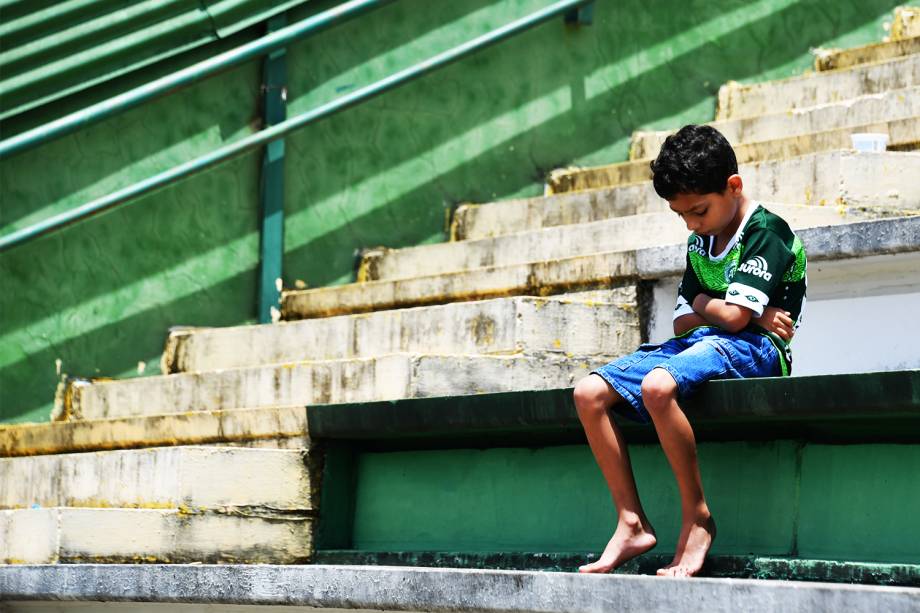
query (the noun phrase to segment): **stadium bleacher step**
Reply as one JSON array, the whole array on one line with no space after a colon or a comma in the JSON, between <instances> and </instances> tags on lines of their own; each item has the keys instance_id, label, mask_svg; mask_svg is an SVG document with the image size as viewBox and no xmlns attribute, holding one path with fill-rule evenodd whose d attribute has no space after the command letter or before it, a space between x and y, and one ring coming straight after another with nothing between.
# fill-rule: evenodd
<instances>
[{"instance_id":1,"label":"stadium bleacher step","mask_svg":"<svg viewBox=\"0 0 920 613\"><path fill-rule=\"evenodd\" d=\"M0 496L0 557L6 563L42 563L88 561L194 561L287 562L308 560L312 545L312 524L315 508L312 482L302 451L201 447L169 447L161 448L8 458L0 459L0 478L6 486Z\"/></svg>"},{"instance_id":2,"label":"stadium bleacher step","mask_svg":"<svg viewBox=\"0 0 920 613\"><path fill-rule=\"evenodd\" d=\"M825 71L849 68L858 65L888 60L913 54L920 54L920 35L846 49L815 49L815 70Z\"/></svg>"},{"instance_id":3,"label":"stadium bleacher step","mask_svg":"<svg viewBox=\"0 0 920 613\"><path fill-rule=\"evenodd\" d=\"M525 296L379 312L367 314L264 325L206 329L182 329L171 331L163 354L162 369L164 373L189 372L314 360L367 358L401 352L451 354L509 354L538 351L553 352L564 346L566 351L588 354L597 353L604 342L608 342L604 330L633 324L636 302L635 287L542 298ZM591 339L586 330L596 330L599 338Z\"/></svg>"},{"instance_id":4,"label":"stadium bleacher step","mask_svg":"<svg viewBox=\"0 0 920 613\"><path fill-rule=\"evenodd\" d=\"M37 509L0 510L0 561L10 564L97 563L191 563L206 563L291 564L309 561L312 551L312 518L307 515L267 514L261 517L246 510L232 513L192 512L170 509L49 508Z\"/></svg>"},{"instance_id":5,"label":"stadium bleacher step","mask_svg":"<svg viewBox=\"0 0 920 613\"><path fill-rule=\"evenodd\" d=\"M920 85L920 53L894 59L859 65L844 69L803 75L782 80L748 84L729 82L720 88L715 120L739 119L800 108L811 107L835 101Z\"/></svg>"},{"instance_id":6,"label":"stadium bleacher step","mask_svg":"<svg viewBox=\"0 0 920 613\"><path fill-rule=\"evenodd\" d=\"M847 129L856 132L867 126L920 117L920 87L911 87L900 90L891 90L813 107L780 112L743 119L712 122L708 124L717 129L734 146L780 138ZM673 131L635 131L631 138L630 159L650 159L656 157L664 140ZM850 144L845 142L844 148L849 148Z\"/></svg>"},{"instance_id":7,"label":"stadium bleacher step","mask_svg":"<svg viewBox=\"0 0 920 613\"><path fill-rule=\"evenodd\" d=\"M374 358L295 363L117 380L71 382L66 395L70 396L70 419L97 419L232 409L390 400L406 398L550 388L569 385L598 365L632 349L640 342L637 313L633 326L621 321L608 326L607 343L602 354L582 355L560 352L511 355L434 355L396 354Z\"/></svg>"},{"instance_id":8,"label":"stadium bleacher step","mask_svg":"<svg viewBox=\"0 0 920 613\"><path fill-rule=\"evenodd\" d=\"M363 257L359 279L369 281L392 279L402 279L469 270L489 266L504 266L540 260L560 259L612 250L630 250L684 241L688 234L686 226L676 214L670 212L643 214L617 217L580 224L558 226L479 240L447 242L395 250L377 250ZM834 225L861 218L858 214L839 213L831 207L821 208L764 203L767 208L787 220L793 228Z\"/></svg>"},{"instance_id":9,"label":"stadium bleacher step","mask_svg":"<svg viewBox=\"0 0 920 613\"><path fill-rule=\"evenodd\" d=\"M755 579L699 578L692 580L649 576L591 575L513 570L383 567L352 565L313 564L300 566L182 566L165 569L154 566L116 566L104 568L68 565L30 567L1 573L10 600L86 601L142 602L198 603L202 606L239 605L283 606L297 610L478 611L484 613L526 613L563 611L582 613L614 610L659 613L690 610L771 613L778 611L809 611L914 613L918 602L918 589L906 587L793 582ZM172 605L178 612L200 610L198 605Z\"/></svg>"},{"instance_id":10,"label":"stadium bleacher step","mask_svg":"<svg viewBox=\"0 0 920 613\"><path fill-rule=\"evenodd\" d=\"M195 510L228 507L264 507L279 510L309 510L313 508L310 481L299 451L182 446L9 458L0 458L0 480L5 484L0 496L0 509L17 509L33 507L77 507L185 509Z\"/></svg>"},{"instance_id":11,"label":"stadium bleacher step","mask_svg":"<svg viewBox=\"0 0 920 613\"><path fill-rule=\"evenodd\" d=\"M785 160L775 160L740 165L739 172L743 179L745 191L749 196L780 202L794 202L806 205L831 205L889 210L905 209L909 210L920 209L920 183L913 179L920 173L920 153L902 152L858 153L850 150L806 155ZM542 197L463 205L455 213L452 225L452 240L472 240L560 225L582 223L619 216L667 211L667 203L656 194L649 180L639 184L556 194Z\"/></svg>"},{"instance_id":12,"label":"stadium bleacher step","mask_svg":"<svg viewBox=\"0 0 920 613\"><path fill-rule=\"evenodd\" d=\"M185 413L109 419L42 422L0 426L0 457L33 456L37 455L185 445L235 446L278 449L306 449L310 444L304 406L292 406Z\"/></svg>"},{"instance_id":13,"label":"stadium bleacher step","mask_svg":"<svg viewBox=\"0 0 920 613\"><path fill-rule=\"evenodd\" d=\"M857 125L825 131L742 144L734 148L739 164L792 158L813 153L852 149L851 134L864 132L885 133L889 136L888 146L897 149L910 149L920 142L920 115L914 115L907 118ZM650 158L596 167L552 171L547 181L547 193L556 193L613 186L651 180Z\"/></svg>"},{"instance_id":14,"label":"stadium bleacher step","mask_svg":"<svg viewBox=\"0 0 920 613\"><path fill-rule=\"evenodd\" d=\"M894 17L891 24L889 38L894 41L920 36L920 6L909 6L905 5L895 8L894 13Z\"/></svg>"},{"instance_id":15,"label":"stadium bleacher step","mask_svg":"<svg viewBox=\"0 0 920 613\"><path fill-rule=\"evenodd\" d=\"M570 291L575 287L584 289L610 287L630 283L640 279L655 279L678 274L683 271L685 262L685 243L680 243L627 251L611 251L561 259L483 268L416 278L378 281L304 290L285 291L282 295L282 315L284 319L299 319L457 301L494 296L525 295L548 295ZM840 259L887 253L920 251L920 217L898 217L894 218L802 229L797 233L808 249L809 261Z\"/></svg>"}]
</instances>

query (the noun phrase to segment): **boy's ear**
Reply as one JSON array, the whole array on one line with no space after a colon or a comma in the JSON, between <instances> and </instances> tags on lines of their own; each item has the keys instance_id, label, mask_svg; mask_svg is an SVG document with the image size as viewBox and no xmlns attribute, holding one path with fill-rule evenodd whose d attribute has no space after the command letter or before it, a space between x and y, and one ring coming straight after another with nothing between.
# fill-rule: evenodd
<instances>
[{"instance_id":1,"label":"boy's ear","mask_svg":"<svg viewBox=\"0 0 920 613\"><path fill-rule=\"evenodd\" d=\"M742 191L743 187L743 182L741 177L737 174L732 174L727 180L727 189L731 195L738 195Z\"/></svg>"}]
</instances>

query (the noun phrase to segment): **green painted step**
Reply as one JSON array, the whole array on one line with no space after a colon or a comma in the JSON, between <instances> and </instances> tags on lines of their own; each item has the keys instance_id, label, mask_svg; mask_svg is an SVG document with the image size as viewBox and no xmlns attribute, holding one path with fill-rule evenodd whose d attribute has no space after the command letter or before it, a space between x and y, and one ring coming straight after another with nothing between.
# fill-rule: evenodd
<instances>
[{"instance_id":1,"label":"green painted step","mask_svg":"<svg viewBox=\"0 0 920 613\"><path fill-rule=\"evenodd\" d=\"M716 555L708 557L699 577L712 577L782 581L810 581L870 585L920 587L920 564L882 564L774 557ZM368 552L349 550L327 550L317 552L315 559L316 564L398 566L476 569L523 570L576 573L579 566L596 560L600 555L593 553L546 553L512 552L476 553L462 552ZM657 569L671 562L671 556L647 553L629 561L614 571L613 575L655 575Z\"/></svg>"},{"instance_id":2,"label":"green painted step","mask_svg":"<svg viewBox=\"0 0 920 613\"><path fill-rule=\"evenodd\" d=\"M875 438L920 442L920 430L903 429L907 424L920 424L920 369L874 373L713 381L704 385L696 396L686 401L685 410L703 435L719 439L729 436L764 439L781 435L811 438L831 436L866 441ZM370 442L395 448L452 445L458 440L494 440L504 443L541 435L540 442L565 442L581 438L581 428L574 406L571 388L536 391L406 400L391 402L315 406L307 407L307 418L312 438ZM649 429L621 419L624 426L638 431Z\"/></svg>"}]
</instances>

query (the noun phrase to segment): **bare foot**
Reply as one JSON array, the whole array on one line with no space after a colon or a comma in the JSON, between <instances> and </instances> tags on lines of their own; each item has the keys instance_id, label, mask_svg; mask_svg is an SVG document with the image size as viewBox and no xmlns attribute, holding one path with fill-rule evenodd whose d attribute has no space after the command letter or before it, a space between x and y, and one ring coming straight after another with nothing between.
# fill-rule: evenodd
<instances>
[{"instance_id":1,"label":"bare foot","mask_svg":"<svg viewBox=\"0 0 920 613\"><path fill-rule=\"evenodd\" d=\"M682 528L675 556L671 564L657 571L657 576L688 577L696 575L701 569L707 553L711 547L716 535L716 526L713 517L709 516L686 524Z\"/></svg>"},{"instance_id":2,"label":"bare foot","mask_svg":"<svg viewBox=\"0 0 920 613\"><path fill-rule=\"evenodd\" d=\"M606 573L616 568L625 562L653 548L657 542L655 532L646 521L647 531L640 520L627 520L621 519L614 534L608 543L600 559L592 563L579 567L579 573Z\"/></svg>"}]
</instances>

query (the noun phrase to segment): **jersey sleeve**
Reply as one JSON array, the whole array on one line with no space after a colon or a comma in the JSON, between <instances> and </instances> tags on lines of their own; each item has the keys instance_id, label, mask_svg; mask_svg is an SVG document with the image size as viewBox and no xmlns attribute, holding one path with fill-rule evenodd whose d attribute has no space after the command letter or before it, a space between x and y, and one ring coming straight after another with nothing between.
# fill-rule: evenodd
<instances>
[{"instance_id":1,"label":"jersey sleeve","mask_svg":"<svg viewBox=\"0 0 920 613\"><path fill-rule=\"evenodd\" d=\"M793 258L793 254L779 235L767 229L760 229L749 237L740 258L741 263L735 272L726 292L725 301L745 307L753 311L756 316L760 316L770 301L770 296L782 281L783 274Z\"/></svg>"},{"instance_id":2,"label":"jersey sleeve","mask_svg":"<svg viewBox=\"0 0 920 613\"><path fill-rule=\"evenodd\" d=\"M677 300L674 312L673 319L675 320L680 317L694 312L692 306L693 301L699 293L703 291L702 287L694 270L692 267L688 253L686 262L686 266L684 274L678 289Z\"/></svg>"}]
</instances>

